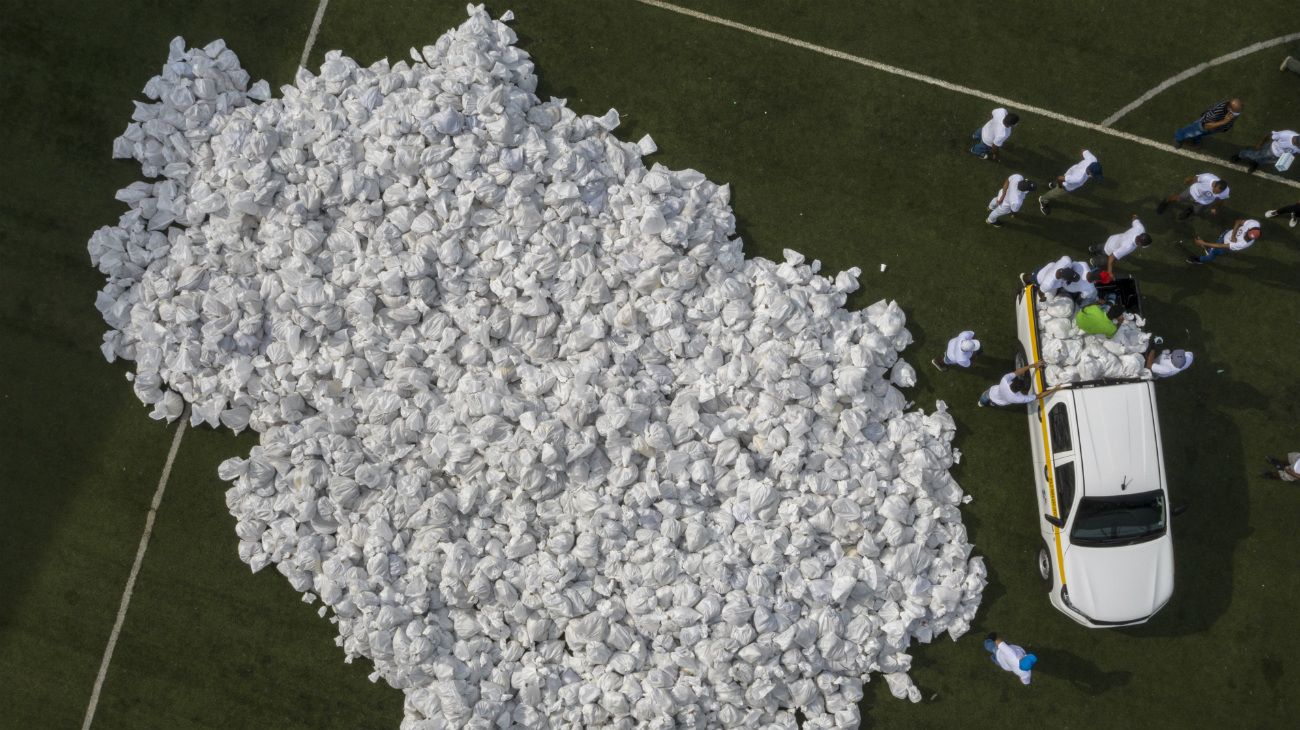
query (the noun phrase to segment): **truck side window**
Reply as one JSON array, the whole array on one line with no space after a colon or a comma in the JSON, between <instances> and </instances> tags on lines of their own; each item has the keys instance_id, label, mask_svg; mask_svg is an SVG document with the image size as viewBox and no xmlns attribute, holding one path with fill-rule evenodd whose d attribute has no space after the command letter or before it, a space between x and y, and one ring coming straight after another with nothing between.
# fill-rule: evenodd
<instances>
[{"instance_id":1,"label":"truck side window","mask_svg":"<svg viewBox=\"0 0 1300 730\"><path fill-rule=\"evenodd\" d=\"M1072 461L1056 465L1054 473L1054 484L1056 491L1058 513L1062 519L1068 519L1075 494L1075 473Z\"/></svg>"},{"instance_id":2,"label":"truck side window","mask_svg":"<svg viewBox=\"0 0 1300 730\"><path fill-rule=\"evenodd\" d=\"M1069 415L1065 403L1059 403L1050 410L1048 416L1050 437L1053 454L1071 450L1071 436L1069 424Z\"/></svg>"}]
</instances>

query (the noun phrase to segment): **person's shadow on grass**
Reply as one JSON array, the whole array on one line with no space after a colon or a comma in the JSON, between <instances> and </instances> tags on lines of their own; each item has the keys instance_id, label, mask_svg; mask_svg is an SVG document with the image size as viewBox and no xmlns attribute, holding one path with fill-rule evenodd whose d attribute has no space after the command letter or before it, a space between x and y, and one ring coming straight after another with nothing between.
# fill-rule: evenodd
<instances>
[{"instance_id":1,"label":"person's shadow on grass","mask_svg":"<svg viewBox=\"0 0 1300 730\"><path fill-rule=\"evenodd\" d=\"M1065 680L1075 688L1091 695L1096 695L1126 685L1131 677L1131 672L1122 670L1105 672L1092 662L1064 650L1034 647L1033 651L1039 658L1039 662L1034 668L1034 672Z\"/></svg>"}]
</instances>

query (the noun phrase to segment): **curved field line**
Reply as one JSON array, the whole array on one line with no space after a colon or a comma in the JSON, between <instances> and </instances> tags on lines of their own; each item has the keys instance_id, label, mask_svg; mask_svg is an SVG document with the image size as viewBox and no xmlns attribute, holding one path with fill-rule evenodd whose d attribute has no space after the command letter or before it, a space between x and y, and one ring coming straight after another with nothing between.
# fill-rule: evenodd
<instances>
[{"instance_id":1,"label":"curved field line","mask_svg":"<svg viewBox=\"0 0 1300 730\"><path fill-rule=\"evenodd\" d=\"M1300 39L1300 32L1298 32L1259 42L1192 67L1163 81L1101 122L1102 125L1108 127L1152 98L1172 86L1200 73L1208 68L1232 61L1261 50Z\"/></svg>"}]
</instances>

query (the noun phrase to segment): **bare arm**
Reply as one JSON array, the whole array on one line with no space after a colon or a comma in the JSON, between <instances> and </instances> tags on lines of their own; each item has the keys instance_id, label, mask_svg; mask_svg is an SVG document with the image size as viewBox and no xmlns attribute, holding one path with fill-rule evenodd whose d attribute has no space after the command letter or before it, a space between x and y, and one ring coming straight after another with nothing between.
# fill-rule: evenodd
<instances>
[{"instance_id":1,"label":"bare arm","mask_svg":"<svg viewBox=\"0 0 1300 730\"><path fill-rule=\"evenodd\" d=\"M1048 390L1043 392L1037 396L1038 400L1042 400L1062 389L1062 386L1058 385Z\"/></svg>"},{"instance_id":2,"label":"bare arm","mask_svg":"<svg viewBox=\"0 0 1300 730\"><path fill-rule=\"evenodd\" d=\"M1014 371L1014 375L1018 377L1034 369L1043 367L1043 363L1039 362L1028 364Z\"/></svg>"},{"instance_id":3,"label":"bare arm","mask_svg":"<svg viewBox=\"0 0 1300 730\"><path fill-rule=\"evenodd\" d=\"M1229 245L1206 241L1197 236L1195 240L1196 244L1206 249L1214 248L1223 249L1230 249Z\"/></svg>"},{"instance_id":4,"label":"bare arm","mask_svg":"<svg viewBox=\"0 0 1300 730\"><path fill-rule=\"evenodd\" d=\"M1010 177L1004 183L998 196L997 200L997 204L1000 205L1003 203L1010 186Z\"/></svg>"},{"instance_id":5,"label":"bare arm","mask_svg":"<svg viewBox=\"0 0 1300 730\"><path fill-rule=\"evenodd\" d=\"M1113 271L1113 267L1116 260L1115 256L1112 254L1108 256L1107 266L1106 269L1108 274L1113 278L1114 274Z\"/></svg>"}]
</instances>

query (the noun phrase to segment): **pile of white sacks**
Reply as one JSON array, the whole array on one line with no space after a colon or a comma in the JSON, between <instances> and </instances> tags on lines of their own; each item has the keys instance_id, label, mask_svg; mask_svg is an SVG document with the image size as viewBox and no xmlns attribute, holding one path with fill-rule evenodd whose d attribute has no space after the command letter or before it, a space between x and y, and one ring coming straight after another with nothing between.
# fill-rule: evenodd
<instances>
[{"instance_id":1,"label":"pile of white sacks","mask_svg":"<svg viewBox=\"0 0 1300 730\"><path fill-rule=\"evenodd\" d=\"M1076 307L1071 297L1060 295L1048 295L1047 300L1037 302L1040 336L1041 358L1045 365L1043 372L1047 385L1052 386L1108 378L1151 378L1150 371L1145 368L1145 357L1150 335L1142 330L1146 320L1133 313L1127 314L1113 337L1084 333L1075 322Z\"/></svg>"},{"instance_id":2,"label":"pile of white sacks","mask_svg":"<svg viewBox=\"0 0 1300 730\"><path fill-rule=\"evenodd\" d=\"M539 101L531 63L508 27L472 6L468 22L403 61L362 67L336 52L272 100L264 81L254 85L222 42L188 50L179 38L113 152L139 161L147 177L118 193L131 210L89 241L92 260L109 278L96 304L109 324L104 355L135 360L134 390L158 418L174 419L189 405L191 421L262 434L250 456L221 465L243 558L255 571L271 564L336 623L347 658L369 657L380 677L407 693L404 728L793 725L796 707L813 727L855 726L867 673L881 672L897 697L921 697L908 676L910 642L967 632L987 577L961 522L962 491L951 477L953 422L941 402L934 414L903 410L915 373L897 354L911 340L898 304L881 301L858 313L843 308L858 271L827 278L792 250L781 264L743 257L725 187L694 171L643 167L653 142L623 143L612 134L619 116L577 117L561 100Z\"/></svg>"}]
</instances>

